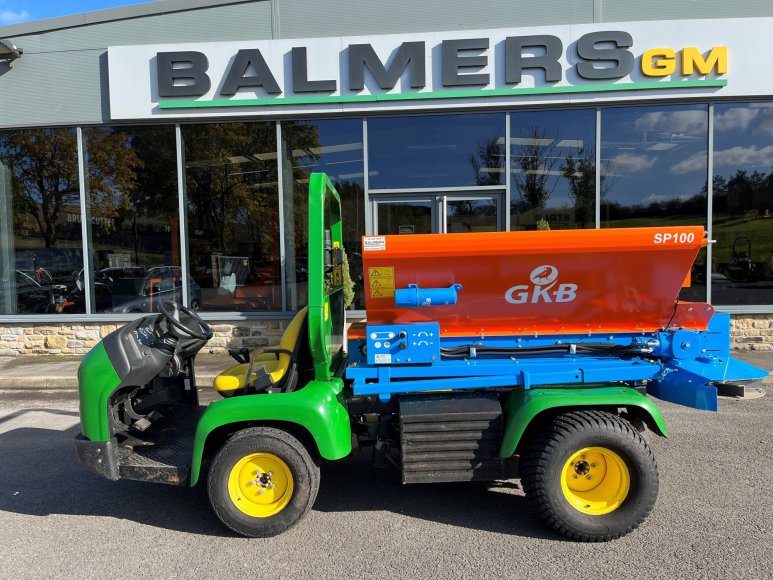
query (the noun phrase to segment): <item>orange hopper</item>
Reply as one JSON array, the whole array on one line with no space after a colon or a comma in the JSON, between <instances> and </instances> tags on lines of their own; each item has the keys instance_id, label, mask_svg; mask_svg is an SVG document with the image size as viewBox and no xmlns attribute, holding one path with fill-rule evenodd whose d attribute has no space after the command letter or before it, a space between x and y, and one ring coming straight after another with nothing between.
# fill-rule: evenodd
<instances>
[{"instance_id":1,"label":"orange hopper","mask_svg":"<svg viewBox=\"0 0 773 580\"><path fill-rule=\"evenodd\" d=\"M703 227L679 227L416 235L363 237L363 254L368 324L403 322L438 321L443 336L594 333L656 331L672 326L704 331L713 312L709 304L677 302L678 294L701 247L707 244ZM420 289L448 289L461 284L455 304L399 308L395 306L395 291L415 285Z\"/></svg>"}]
</instances>

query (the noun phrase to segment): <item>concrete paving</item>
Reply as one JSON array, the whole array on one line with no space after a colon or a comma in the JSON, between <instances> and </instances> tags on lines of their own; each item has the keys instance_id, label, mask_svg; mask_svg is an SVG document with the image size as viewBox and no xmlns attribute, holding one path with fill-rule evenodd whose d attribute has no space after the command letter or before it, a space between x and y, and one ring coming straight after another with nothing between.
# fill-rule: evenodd
<instances>
[{"instance_id":1,"label":"concrete paving","mask_svg":"<svg viewBox=\"0 0 773 580\"><path fill-rule=\"evenodd\" d=\"M204 484L188 489L149 483L105 480L78 465L72 453L72 437L79 431L77 391L65 389L0 391L0 580L66 578L218 578L325 579L332 578L533 579L584 577L596 579L771 579L773 512L769 486L773 478L773 395L749 401L721 399L719 413L708 413L659 402L671 435L668 439L645 433L657 459L660 473L660 494L653 512L640 528L627 537L605 544L578 544L554 534L530 515L530 505L517 480L486 484L436 484L401 486L396 468L375 469L366 456L323 464L320 494L310 514L288 533L265 540L249 540L227 532L210 510Z\"/></svg>"},{"instance_id":2,"label":"concrete paving","mask_svg":"<svg viewBox=\"0 0 773 580\"><path fill-rule=\"evenodd\" d=\"M82 357L49 356L30 357L0 358L0 389L78 389L77 371ZM199 354L196 358L195 370L198 385L211 385L214 377L225 369L238 363L228 355Z\"/></svg>"}]
</instances>

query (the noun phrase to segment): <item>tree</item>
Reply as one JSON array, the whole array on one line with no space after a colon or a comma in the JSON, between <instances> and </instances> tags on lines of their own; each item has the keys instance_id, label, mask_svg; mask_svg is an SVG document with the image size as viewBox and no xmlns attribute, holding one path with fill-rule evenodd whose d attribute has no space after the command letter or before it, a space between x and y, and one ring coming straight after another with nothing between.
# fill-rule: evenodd
<instances>
[{"instance_id":1,"label":"tree","mask_svg":"<svg viewBox=\"0 0 773 580\"><path fill-rule=\"evenodd\" d=\"M472 168L476 186L496 185L500 185L503 154L501 145L500 145L496 136L483 140L478 144L477 153L470 154L470 164Z\"/></svg>"},{"instance_id":2,"label":"tree","mask_svg":"<svg viewBox=\"0 0 773 580\"><path fill-rule=\"evenodd\" d=\"M16 207L33 218L46 247L55 247L58 239L58 222L60 215L65 208L79 205L79 176L76 140L74 130L65 128L26 130L0 133L0 156L12 175L12 194Z\"/></svg>"},{"instance_id":3,"label":"tree","mask_svg":"<svg viewBox=\"0 0 773 580\"><path fill-rule=\"evenodd\" d=\"M557 180L550 178L558 158L555 154L557 133L539 126L532 126L524 131L518 141L518 145L511 150L512 164L518 171L514 172L512 177L513 183L527 209L544 207L556 186Z\"/></svg>"}]
</instances>

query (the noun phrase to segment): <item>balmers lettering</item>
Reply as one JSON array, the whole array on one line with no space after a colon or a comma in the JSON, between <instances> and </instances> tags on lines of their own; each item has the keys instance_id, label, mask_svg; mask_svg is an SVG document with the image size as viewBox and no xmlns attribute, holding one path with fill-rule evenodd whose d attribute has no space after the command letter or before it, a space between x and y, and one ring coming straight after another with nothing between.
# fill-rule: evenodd
<instances>
[{"instance_id":1,"label":"balmers lettering","mask_svg":"<svg viewBox=\"0 0 773 580\"><path fill-rule=\"evenodd\" d=\"M561 60L565 50L561 39L553 35L507 36L503 46L493 47L489 37L443 40L438 47L438 57L428 60L438 67L435 77L448 89L490 85L495 70L504 70L504 86L520 85L525 71L542 76L538 81L550 84L562 81L564 72ZM277 66L288 66L289 70L284 71L285 89L290 94L313 93L335 93L338 89L339 79L318 79L309 68L307 46L291 47L289 58L266 60L259 48L239 49L223 74L217 94L229 98L241 91L265 92L268 96L278 96L283 92L277 80ZM434 50L423 41L401 42L383 62L371 44L351 44L344 50L343 69L339 74L342 92L356 93L364 90L370 79L375 87L384 91L392 91L403 78L402 87L417 90L427 87L427 50ZM574 69L578 78L590 81L612 81L624 78L633 72L636 60L631 50L635 42L628 32L611 30L586 33L567 49L576 52ZM207 55L196 51L158 52L156 59L158 97L203 97L212 88ZM656 48L643 51L639 72L646 77L657 78L673 74L690 75L727 74L727 47L718 46L703 54L697 47L685 47L678 52L670 48ZM501 69L494 66L494 58L505 60ZM676 66L678 57L682 67Z\"/></svg>"}]
</instances>

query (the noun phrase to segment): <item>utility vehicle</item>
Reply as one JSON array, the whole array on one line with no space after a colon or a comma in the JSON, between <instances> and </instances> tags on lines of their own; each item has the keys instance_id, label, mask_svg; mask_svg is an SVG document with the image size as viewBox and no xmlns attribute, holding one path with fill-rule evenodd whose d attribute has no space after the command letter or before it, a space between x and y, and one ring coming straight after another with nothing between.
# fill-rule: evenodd
<instances>
[{"instance_id":1,"label":"utility vehicle","mask_svg":"<svg viewBox=\"0 0 773 580\"><path fill-rule=\"evenodd\" d=\"M625 535L640 525L654 505L658 491L658 467L642 430L668 436L662 415L647 395L707 410L717 410L717 392L732 383L761 379L767 373L729 356L729 318L706 303L684 303L676 299L699 249L707 243L701 227L364 237L362 255L368 322L352 325L346 334L341 207L338 195L325 174L311 174L309 194L308 303L288 325L279 345L252 352L233 352L238 363L217 375L213 386L223 398L205 407L198 402L194 357L213 334L208 324L195 312L172 302L160 302L161 312L135 320L104 338L84 359L79 370L82 433L75 438L76 457L86 466L110 480L129 479L189 486L205 484L213 510L227 527L244 536L270 537L296 524L312 508L320 484L320 465L365 450L380 467L391 457L400 469L403 483L490 481L512 477L517 467L525 493L539 516L560 533L579 541L605 541Z\"/></svg>"}]
</instances>

